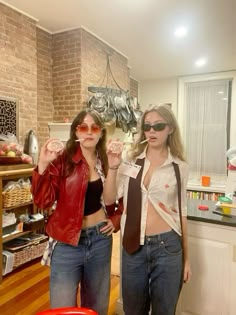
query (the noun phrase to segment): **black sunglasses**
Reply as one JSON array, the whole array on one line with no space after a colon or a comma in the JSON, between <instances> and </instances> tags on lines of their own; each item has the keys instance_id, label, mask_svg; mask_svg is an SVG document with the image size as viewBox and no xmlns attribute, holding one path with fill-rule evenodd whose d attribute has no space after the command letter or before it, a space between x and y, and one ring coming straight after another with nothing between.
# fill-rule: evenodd
<instances>
[{"instance_id":1,"label":"black sunglasses","mask_svg":"<svg viewBox=\"0 0 236 315\"><path fill-rule=\"evenodd\" d=\"M153 125L146 123L143 125L143 130L146 132L151 130L152 127L154 131L161 131L165 129L166 125L168 125L167 123L161 122L162 123L157 123Z\"/></svg>"}]
</instances>

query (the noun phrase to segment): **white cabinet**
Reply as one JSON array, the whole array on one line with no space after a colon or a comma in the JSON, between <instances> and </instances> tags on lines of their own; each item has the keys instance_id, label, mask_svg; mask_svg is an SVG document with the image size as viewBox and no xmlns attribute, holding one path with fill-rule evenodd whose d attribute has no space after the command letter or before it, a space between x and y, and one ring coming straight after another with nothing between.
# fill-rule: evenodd
<instances>
[{"instance_id":1,"label":"white cabinet","mask_svg":"<svg viewBox=\"0 0 236 315\"><path fill-rule=\"evenodd\" d=\"M184 284L178 305L176 315L236 315L236 227L232 227L228 226L202 222L198 221L188 220L188 237L191 265L193 275L189 283ZM122 310L122 298L120 293L120 298L117 303L116 312L120 315L124 314Z\"/></svg>"},{"instance_id":2,"label":"white cabinet","mask_svg":"<svg viewBox=\"0 0 236 315\"><path fill-rule=\"evenodd\" d=\"M234 227L230 227L194 221L188 221L189 248L193 275L191 281L184 285L178 307L177 315L236 315L236 301L235 297L236 287L236 231Z\"/></svg>"}]
</instances>

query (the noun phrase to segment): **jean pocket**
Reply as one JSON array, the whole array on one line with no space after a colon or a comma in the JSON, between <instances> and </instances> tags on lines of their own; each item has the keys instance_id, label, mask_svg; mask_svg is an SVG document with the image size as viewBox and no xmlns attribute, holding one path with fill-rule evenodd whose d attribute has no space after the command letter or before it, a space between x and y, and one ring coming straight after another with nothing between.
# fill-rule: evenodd
<instances>
[{"instance_id":1,"label":"jean pocket","mask_svg":"<svg viewBox=\"0 0 236 315\"><path fill-rule=\"evenodd\" d=\"M166 253L170 255L180 255L178 254L182 253L182 248L181 239L178 237L174 238L172 238L165 240L161 241L161 244Z\"/></svg>"},{"instance_id":2,"label":"jean pocket","mask_svg":"<svg viewBox=\"0 0 236 315\"><path fill-rule=\"evenodd\" d=\"M112 238L112 234L110 235L109 235L105 233L101 233L98 235L102 237L100 238Z\"/></svg>"}]
</instances>

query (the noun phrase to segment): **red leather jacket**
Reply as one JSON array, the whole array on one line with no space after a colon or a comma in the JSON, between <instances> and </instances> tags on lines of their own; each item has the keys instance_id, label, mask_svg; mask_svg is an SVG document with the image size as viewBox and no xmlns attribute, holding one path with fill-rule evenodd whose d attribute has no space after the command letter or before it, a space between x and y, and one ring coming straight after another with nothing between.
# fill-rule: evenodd
<instances>
[{"instance_id":1,"label":"red leather jacket","mask_svg":"<svg viewBox=\"0 0 236 315\"><path fill-rule=\"evenodd\" d=\"M32 191L34 203L41 209L48 209L56 202L56 208L52 215L49 218L46 228L47 234L56 240L76 246L78 244L80 236L84 210L84 204L86 191L89 178L89 168L87 163L83 156L80 147L72 159L76 166L73 172L70 176L64 176L65 172L65 152L61 155L51 164L48 167L42 175L39 174L37 168L34 169L32 179ZM117 231L119 227L121 211L115 211L115 205L111 205L106 208L107 215L112 221Z\"/></svg>"}]
</instances>

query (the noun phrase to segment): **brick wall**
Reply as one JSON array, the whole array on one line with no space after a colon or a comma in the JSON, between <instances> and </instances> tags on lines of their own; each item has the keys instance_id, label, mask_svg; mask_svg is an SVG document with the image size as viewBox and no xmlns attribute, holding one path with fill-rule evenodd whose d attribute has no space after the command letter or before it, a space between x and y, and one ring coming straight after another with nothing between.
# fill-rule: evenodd
<instances>
[{"instance_id":1,"label":"brick wall","mask_svg":"<svg viewBox=\"0 0 236 315\"><path fill-rule=\"evenodd\" d=\"M126 91L129 90L130 85L129 80L129 69L127 64L128 60L109 46L91 34L84 30L81 30L82 40L81 65L82 63L82 99L83 105L88 100L89 94L87 90L88 86L101 86L106 87L106 86L118 89L117 85L115 82L116 81L120 87ZM109 56L111 70L114 77L115 81L112 78L111 74L107 75L106 71L107 61L107 56Z\"/></svg>"},{"instance_id":2,"label":"brick wall","mask_svg":"<svg viewBox=\"0 0 236 315\"><path fill-rule=\"evenodd\" d=\"M65 116L70 122L81 108L85 108L89 97L88 86L101 86L106 71L107 59L107 54L109 54L112 73L120 87L125 90L129 90L129 70L127 64L127 59L110 47L83 29L77 29L68 31L53 35L52 46L53 71L52 75L53 85L54 119L55 122L62 122ZM103 86L118 88L110 74L103 83Z\"/></svg>"},{"instance_id":3,"label":"brick wall","mask_svg":"<svg viewBox=\"0 0 236 315\"><path fill-rule=\"evenodd\" d=\"M49 135L47 123L51 121L62 122L64 118L73 119L80 109L84 108L89 97L88 86L100 86L106 73L107 57L109 55L111 70L116 81L122 89L131 91L132 95L137 96L137 85L135 80L130 80L129 75L128 60L107 44L85 30L80 28L52 35L36 27L36 22L20 13L4 5L0 4L0 79L0 96L16 98L19 110L19 139L23 142L27 133L31 128L35 131L41 145ZM103 86L117 88L116 84L110 75L104 78Z\"/></svg>"},{"instance_id":4,"label":"brick wall","mask_svg":"<svg viewBox=\"0 0 236 315\"><path fill-rule=\"evenodd\" d=\"M27 133L31 128L37 131L37 69L36 46L36 28L35 21L15 11L0 3L0 87L0 96L13 98L17 100L19 116L19 139L22 143Z\"/></svg>"},{"instance_id":5,"label":"brick wall","mask_svg":"<svg viewBox=\"0 0 236 315\"><path fill-rule=\"evenodd\" d=\"M48 122L53 122L53 114L54 110L53 103L52 73L52 36L43 30L37 28L37 115L38 123L37 127L38 131L38 139L39 143L43 143L48 137L49 132L48 129Z\"/></svg>"},{"instance_id":6,"label":"brick wall","mask_svg":"<svg viewBox=\"0 0 236 315\"><path fill-rule=\"evenodd\" d=\"M138 86L138 81L132 78L130 78L130 95L137 98L138 100L138 90L139 84Z\"/></svg>"},{"instance_id":7,"label":"brick wall","mask_svg":"<svg viewBox=\"0 0 236 315\"><path fill-rule=\"evenodd\" d=\"M71 121L82 107L81 102L81 30L79 29L69 31L56 34L53 35L52 47L53 69L52 80L53 78L53 90L54 112L54 122L62 122L65 117Z\"/></svg>"}]
</instances>

